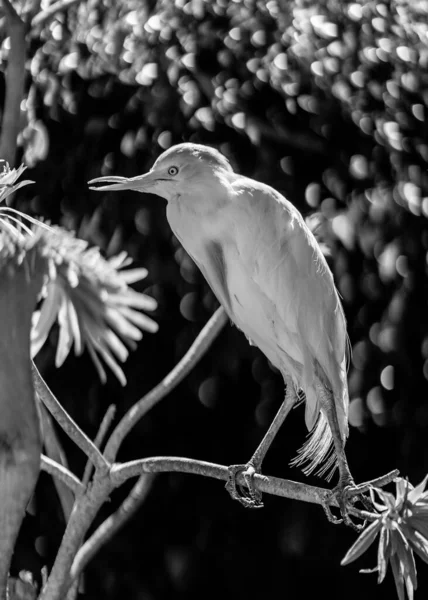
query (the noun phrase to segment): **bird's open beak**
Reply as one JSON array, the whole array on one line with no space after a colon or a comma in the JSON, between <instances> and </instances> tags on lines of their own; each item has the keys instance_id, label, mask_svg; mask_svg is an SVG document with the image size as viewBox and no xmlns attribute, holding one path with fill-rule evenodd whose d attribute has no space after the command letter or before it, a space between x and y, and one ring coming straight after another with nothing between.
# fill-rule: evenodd
<instances>
[{"instance_id":1,"label":"bird's open beak","mask_svg":"<svg viewBox=\"0 0 428 600\"><path fill-rule=\"evenodd\" d=\"M153 172L149 172L145 174L131 178L127 178L118 176L109 176L97 178L90 181L88 183L91 189L98 191L105 191L132 190L142 192L152 192L159 180ZM100 184L108 184L106 185L98 185Z\"/></svg>"}]
</instances>

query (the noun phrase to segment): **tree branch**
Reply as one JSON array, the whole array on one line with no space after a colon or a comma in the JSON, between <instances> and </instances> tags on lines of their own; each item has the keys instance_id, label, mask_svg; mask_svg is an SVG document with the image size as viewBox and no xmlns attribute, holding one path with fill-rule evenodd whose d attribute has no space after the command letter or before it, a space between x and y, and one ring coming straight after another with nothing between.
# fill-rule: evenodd
<instances>
[{"instance_id":1,"label":"tree branch","mask_svg":"<svg viewBox=\"0 0 428 600\"><path fill-rule=\"evenodd\" d=\"M105 437L112 422L115 416L116 412L116 405L110 405L102 421L97 434L94 441L94 445L99 449L100 449ZM85 469L82 479L83 486L86 486L90 479L92 472L93 465L92 461L88 460Z\"/></svg>"},{"instance_id":2,"label":"tree branch","mask_svg":"<svg viewBox=\"0 0 428 600\"><path fill-rule=\"evenodd\" d=\"M133 515L145 500L151 488L154 479L154 475L145 474L140 476L137 482L127 497L117 511L105 520L84 544L78 552L72 565L71 574L72 580L79 576L88 563L99 550Z\"/></svg>"},{"instance_id":3,"label":"tree branch","mask_svg":"<svg viewBox=\"0 0 428 600\"><path fill-rule=\"evenodd\" d=\"M227 316L221 307L211 318L185 356L163 381L135 405L124 417L111 435L103 456L98 449L77 426L60 405L41 377L33 364L33 376L35 388L41 399L66 432L94 463L96 471L92 484L76 501L74 509L71 515L49 579L40 596L40 600L52 600L63 598L69 589L72 582L69 576L72 564L82 544L87 531L99 509L104 503L115 486L111 477L108 456L115 456L123 439L141 417L175 387L187 374L203 355L227 321ZM125 520L125 510L119 519ZM118 520L112 527L120 526ZM134 500L129 501L134 505Z\"/></svg>"},{"instance_id":4,"label":"tree branch","mask_svg":"<svg viewBox=\"0 0 428 600\"><path fill-rule=\"evenodd\" d=\"M48 580L40 595L38 600L64 600L71 584L70 573L71 566L89 528L102 505L104 504L112 490L111 480L108 473L98 476L98 469L92 484L81 497L77 499L69 520L58 552Z\"/></svg>"},{"instance_id":5,"label":"tree branch","mask_svg":"<svg viewBox=\"0 0 428 600\"><path fill-rule=\"evenodd\" d=\"M131 477L139 476L143 473L178 472L200 475L217 479L227 481L229 476L228 467L199 460L175 457L152 457L113 465L110 474L111 482L115 487L119 486ZM255 487L262 492L291 499L322 505L339 506L332 490L313 486L288 480L259 474L254 474L254 481ZM363 484L353 495L360 494L372 487L382 487L392 482L398 475L398 471L394 470L387 474ZM370 513L355 509L354 514L370 519ZM239 474L237 480L239 485L246 487L246 483L243 475Z\"/></svg>"},{"instance_id":6,"label":"tree branch","mask_svg":"<svg viewBox=\"0 0 428 600\"><path fill-rule=\"evenodd\" d=\"M99 477L97 472L93 484L78 500L69 522L49 580L39 600L54 600L63 598L83 569L97 551L126 521L133 514L147 494L153 479L146 474L165 472L179 472L200 475L226 481L229 475L228 467L203 461L176 457L153 457L111 466L111 470ZM256 474L254 480L256 488L268 494L321 505L338 506L334 493L330 490L279 478ZM130 478L137 476L139 480L121 507L100 526L87 542L82 545L84 537L98 511L112 491ZM397 475L397 470L368 483L379 486L389 484ZM350 513L367 520L379 518L377 514L350 508ZM238 477L238 485L247 486L241 473Z\"/></svg>"},{"instance_id":7,"label":"tree branch","mask_svg":"<svg viewBox=\"0 0 428 600\"><path fill-rule=\"evenodd\" d=\"M22 17L24 18L26 23L27 23L31 22L35 15L39 13L40 10L41 0L32 0L31 5L30 7L25 6L22 13Z\"/></svg>"},{"instance_id":8,"label":"tree branch","mask_svg":"<svg viewBox=\"0 0 428 600\"><path fill-rule=\"evenodd\" d=\"M55 430L54 421L51 415L43 404L39 401L39 414L41 425L43 444L47 457L56 463L68 470L68 465L66 457ZM67 485L58 477L54 477L54 483L63 510L65 521L67 521L71 512L74 502L74 495Z\"/></svg>"},{"instance_id":9,"label":"tree branch","mask_svg":"<svg viewBox=\"0 0 428 600\"><path fill-rule=\"evenodd\" d=\"M109 470L109 465L102 454L94 444L78 426L63 408L53 394L41 376L33 362L32 364L32 374L34 387L40 399L62 428L76 444L88 457L101 472L105 472Z\"/></svg>"},{"instance_id":10,"label":"tree branch","mask_svg":"<svg viewBox=\"0 0 428 600\"><path fill-rule=\"evenodd\" d=\"M41 455L41 469L64 483L69 489L73 491L75 496L82 494L85 490L85 488L77 477L66 468L53 460L44 455Z\"/></svg>"},{"instance_id":11,"label":"tree branch","mask_svg":"<svg viewBox=\"0 0 428 600\"><path fill-rule=\"evenodd\" d=\"M41 12L34 16L31 22L31 27L41 26L45 24L48 20L52 18L58 13L64 11L68 9L75 4L77 4L79 0L58 0L58 1L49 6L47 9Z\"/></svg>"},{"instance_id":12,"label":"tree branch","mask_svg":"<svg viewBox=\"0 0 428 600\"><path fill-rule=\"evenodd\" d=\"M146 395L137 402L123 417L112 433L109 440L106 445L104 455L108 461L113 462L123 440L129 432L142 417L156 404L174 389L194 367L203 356L226 323L228 318L223 308L219 307L202 330L186 354L168 375L154 388Z\"/></svg>"},{"instance_id":13,"label":"tree branch","mask_svg":"<svg viewBox=\"0 0 428 600\"><path fill-rule=\"evenodd\" d=\"M12 167L15 165L15 160L17 141L20 125L20 118L21 104L24 93L26 49L25 36L25 25L13 7L9 0L2 0L2 7L6 17L7 30L10 38L10 47L8 57L8 65L6 70L5 81L6 90L0 140L0 159L6 160Z\"/></svg>"},{"instance_id":14,"label":"tree branch","mask_svg":"<svg viewBox=\"0 0 428 600\"><path fill-rule=\"evenodd\" d=\"M110 405L102 421L94 441L95 446L100 449L116 412L116 408L114 405ZM88 458L82 479L82 485L85 489L88 484L93 470L93 463ZM67 600L74 600L77 596L79 589L79 576L77 575L67 594ZM94 552L90 555L93 556ZM90 561L90 558L86 559Z\"/></svg>"},{"instance_id":15,"label":"tree branch","mask_svg":"<svg viewBox=\"0 0 428 600\"><path fill-rule=\"evenodd\" d=\"M119 486L131 477L140 476L144 473L179 472L200 475L220 480L227 481L229 474L227 467L209 462L179 457L151 457L132 461L122 464L118 463L112 466L110 474L112 482L115 487ZM338 506L336 500L331 497L331 490L312 486L306 484L259 474L255 474L254 479L255 487L264 493L321 505L326 502L334 506ZM238 484L246 488L246 483L241 473L237 479Z\"/></svg>"}]
</instances>

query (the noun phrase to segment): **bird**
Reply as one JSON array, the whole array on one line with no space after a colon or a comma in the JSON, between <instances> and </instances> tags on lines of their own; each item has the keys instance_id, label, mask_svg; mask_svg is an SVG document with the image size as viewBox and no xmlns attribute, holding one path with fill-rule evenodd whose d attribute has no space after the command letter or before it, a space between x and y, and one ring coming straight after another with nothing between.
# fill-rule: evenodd
<instances>
[{"instance_id":1,"label":"bird","mask_svg":"<svg viewBox=\"0 0 428 600\"><path fill-rule=\"evenodd\" d=\"M350 471L345 451L345 443L349 433L348 420L349 398L347 380L349 345L345 315L332 273L316 239L298 209L278 191L268 185L235 172L229 160L218 150L209 146L187 142L170 147L159 156L148 173L130 178L114 176L99 177L89 182L90 188L99 191L130 190L157 195L167 201L166 216L172 231L198 267L230 319L281 373L285 384L285 398L269 429L248 463L230 466L227 488L232 497L248 507L257 508L262 506L261 495L254 485L254 474L260 472L263 460L269 447L291 409L299 400L299 391L303 391L305 398L305 423L309 432L308 437L292 464L301 466L306 474L314 472L329 479L337 466L340 480L334 490L343 518L338 520L324 506L330 521L351 524L346 505L346 491L356 487ZM239 473L244 474L247 490L236 484Z\"/></svg>"}]
</instances>

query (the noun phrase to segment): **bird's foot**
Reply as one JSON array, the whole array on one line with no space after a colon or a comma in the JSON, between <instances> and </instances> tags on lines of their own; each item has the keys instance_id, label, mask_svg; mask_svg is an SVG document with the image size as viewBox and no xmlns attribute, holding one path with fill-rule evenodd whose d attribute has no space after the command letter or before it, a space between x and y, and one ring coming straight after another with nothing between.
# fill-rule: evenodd
<instances>
[{"instance_id":1,"label":"bird's foot","mask_svg":"<svg viewBox=\"0 0 428 600\"><path fill-rule=\"evenodd\" d=\"M356 485L351 477L344 479L330 492L326 496L322 505L328 520L334 524L338 524L343 523L348 526L359 532L364 528L365 524L358 524L353 521L350 516L350 511L364 520L364 513L359 511L356 505L359 501L367 511L373 512L373 505L371 499L365 494L370 491L373 487L382 487L393 481L400 473L396 470L378 478L361 484ZM334 498L340 510L341 518L339 519L332 514L331 507L331 500Z\"/></svg>"},{"instance_id":2,"label":"bird's foot","mask_svg":"<svg viewBox=\"0 0 428 600\"><path fill-rule=\"evenodd\" d=\"M352 520L349 513L351 508L355 508L354 505L357 500L360 500L366 507L365 503L368 499L362 495L360 497L358 490L359 486L356 486L352 479L350 479L343 482L339 482L337 486L327 494L322 504L322 506L329 522L337 525L343 523L357 531L361 531L364 526L356 523ZM331 502L333 498L335 500L339 508L341 519L334 516L331 510ZM367 490L365 489L360 494Z\"/></svg>"},{"instance_id":3,"label":"bird's foot","mask_svg":"<svg viewBox=\"0 0 428 600\"><path fill-rule=\"evenodd\" d=\"M241 503L245 508L263 508L262 496L261 492L255 488L254 481L254 475L256 474L257 470L253 463L249 462L250 463L232 465L228 467L228 480L225 486L231 497ZM237 477L242 474L243 477L246 484L246 489L237 482Z\"/></svg>"}]
</instances>

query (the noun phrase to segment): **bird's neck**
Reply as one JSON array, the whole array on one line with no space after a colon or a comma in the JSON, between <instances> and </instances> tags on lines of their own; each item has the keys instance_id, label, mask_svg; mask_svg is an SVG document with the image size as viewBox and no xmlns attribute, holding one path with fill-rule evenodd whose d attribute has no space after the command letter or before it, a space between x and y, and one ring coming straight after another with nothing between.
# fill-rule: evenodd
<instances>
[{"instance_id":1,"label":"bird's neck","mask_svg":"<svg viewBox=\"0 0 428 600\"><path fill-rule=\"evenodd\" d=\"M224 197L218 197L214 192L201 186L200 191L197 187L193 188L191 193L181 194L168 202L167 209L167 218L172 230L191 254L192 248L186 246L191 246L197 248L200 242L209 239L215 239L220 232L219 227L223 221L222 216L227 204Z\"/></svg>"},{"instance_id":2,"label":"bird's neck","mask_svg":"<svg viewBox=\"0 0 428 600\"><path fill-rule=\"evenodd\" d=\"M210 185L210 182L205 182L201 181L199 185L198 181L192 185L191 190L177 193L174 197L169 200L167 212L168 217L189 219L196 220L203 220L215 217L228 203L228 195L226 191L215 185Z\"/></svg>"}]
</instances>

